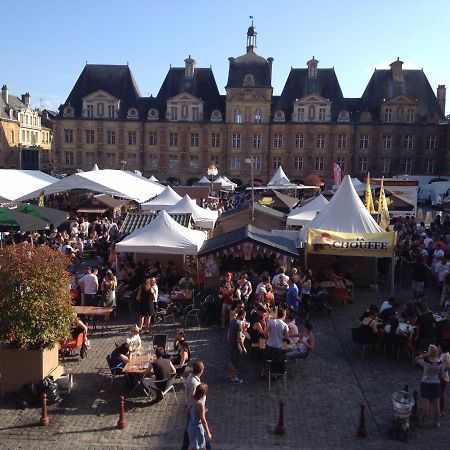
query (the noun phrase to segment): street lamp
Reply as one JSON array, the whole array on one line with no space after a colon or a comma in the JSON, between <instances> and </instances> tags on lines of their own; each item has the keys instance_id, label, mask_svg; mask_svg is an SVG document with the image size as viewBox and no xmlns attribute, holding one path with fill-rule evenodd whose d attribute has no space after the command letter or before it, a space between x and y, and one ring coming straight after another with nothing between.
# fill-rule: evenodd
<instances>
[{"instance_id":1,"label":"street lamp","mask_svg":"<svg viewBox=\"0 0 450 450\"><path fill-rule=\"evenodd\" d=\"M213 187L214 177L218 174L218 170L215 164L210 164L212 165L208 166L207 173L207 175L212 177L211 180L211 191L213 191Z\"/></svg>"},{"instance_id":2,"label":"street lamp","mask_svg":"<svg viewBox=\"0 0 450 450\"><path fill-rule=\"evenodd\" d=\"M125 170L125 166L127 163L127 161L125 160L121 160L120 162L122 166L121 169L123 171Z\"/></svg>"},{"instance_id":3,"label":"street lamp","mask_svg":"<svg viewBox=\"0 0 450 450\"><path fill-rule=\"evenodd\" d=\"M251 218L252 224L254 221L254 207L255 203L254 192L254 165L255 159L251 156L246 158L245 159L245 163L250 164L251 187Z\"/></svg>"}]
</instances>

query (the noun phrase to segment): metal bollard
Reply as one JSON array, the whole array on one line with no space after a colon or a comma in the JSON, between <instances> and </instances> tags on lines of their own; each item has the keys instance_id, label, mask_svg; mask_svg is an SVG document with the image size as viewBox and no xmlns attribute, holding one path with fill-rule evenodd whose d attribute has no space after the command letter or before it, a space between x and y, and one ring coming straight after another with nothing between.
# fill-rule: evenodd
<instances>
[{"instance_id":1,"label":"metal bollard","mask_svg":"<svg viewBox=\"0 0 450 450\"><path fill-rule=\"evenodd\" d=\"M127 427L127 422L125 418L124 409L124 397L122 394L119 398L119 419L116 427L119 429L123 429Z\"/></svg>"},{"instance_id":2,"label":"metal bollard","mask_svg":"<svg viewBox=\"0 0 450 450\"><path fill-rule=\"evenodd\" d=\"M42 398L42 404L41 415L39 423L42 426L48 426L49 424L49 420L47 408L47 394L45 393L43 393Z\"/></svg>"},{"instance_id":3,"label":"metal bollard","mask_svg":"<svg viewBox=\"0 0 450 450\"><path fill-rule=\"evenodd\" d=\"M280 405L278 422L277 426L274 432L275 434L282 435L286 432L284 424L284 402L282 401L280 401Z\"/></svg>"},{"instance_id":4,"label":"metal bollard","mask_svg":"<svg viewBox=\"0 0 450 450\"><path fill-rule=\"evenodd\" d=\"M365 438L367 435L365 424L365 406L361 404L360 411L360 419L358 428L357 433L357 437L361 438Z\"/></svg>"}]
</instances>

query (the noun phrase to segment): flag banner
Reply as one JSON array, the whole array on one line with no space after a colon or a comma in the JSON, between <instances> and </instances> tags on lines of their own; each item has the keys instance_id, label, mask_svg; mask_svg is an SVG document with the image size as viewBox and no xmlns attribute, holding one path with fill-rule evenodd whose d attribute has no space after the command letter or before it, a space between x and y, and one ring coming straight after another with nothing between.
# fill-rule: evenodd
<instances>
[{"instance_id":1,"label":"flag banner","mask_svg":"<svg viewBox=\"0 0 450 450\"><path fill-rule=\"evenodd\" d=\"M374 204L372 196L372 193L370 185L370 173L368 173L366 182L365 199L365 205L367 209L370 214L375 214Z\"/></svg>"},{"instance_id":2,"label":"flag banner","mask_svg":"<svg viewBox=\"0 0 450 450\"><path fill-rule=\"evenodd\" d=\"M395 232L369 233L345 233L326 230L314 229L308 229L307 248L307 253L316 253L337 255L352 256L392 257L395 245Z\"/></svg>"},{"instance_id":3,"label":"flag banner","mask_svg":"<svg viewBox=\"0 0 450 450\"><path fill-rule=\"evenodd\" d=\"M380 188L378 204L378 213L380 217L379 223L380 227L384 229L385 230L387 229L390 223L390 219L387 201L385 194L384 187L384 178L382 178Z\"/></svg>"},{"instance_id":4,"label":"flag banner","mask_svg":"<svg viewBox=\"0 0 450 450\"><path fill-rule=\"evenodd\" d=\"M338 163L333 162L334 183L337 188L341 184L342 178L342 172L341 168Z\"/></svg>"}]
</instances>

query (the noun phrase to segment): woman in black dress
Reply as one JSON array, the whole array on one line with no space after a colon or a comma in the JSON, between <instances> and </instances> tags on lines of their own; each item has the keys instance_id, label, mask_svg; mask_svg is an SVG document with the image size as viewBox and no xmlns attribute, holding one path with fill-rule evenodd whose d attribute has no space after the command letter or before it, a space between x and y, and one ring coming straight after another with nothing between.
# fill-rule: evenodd
<instances>
[{"instance_id":1,"label":"woman in black dress","mask_svg":"<svg viewBox=\"0 0 450 450\"><path fill-rule=\"evenodd\" d=\"M139 328L145 333L150 332L151 318L155 313L155 308L154 295L150 278L146 278L139 289L136 298L140 305L139 310L140 315L139 320Z\"/></svg>"}]
</instances>

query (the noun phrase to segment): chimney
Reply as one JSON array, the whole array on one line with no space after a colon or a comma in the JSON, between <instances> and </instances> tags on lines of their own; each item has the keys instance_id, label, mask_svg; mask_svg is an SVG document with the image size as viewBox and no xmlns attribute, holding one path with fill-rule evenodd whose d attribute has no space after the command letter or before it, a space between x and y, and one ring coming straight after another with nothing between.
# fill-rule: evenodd
<instances>
[{"instance_id":1,"label":"chimney","mask_svg":"<svg viewBox=\"0 0 450 450\"><path fill-rule=\"evenodd\" d=\"M269 65L270 71L271 77L272 75L272 66L274 59L273 57L269 57L268 56L267 61Z\"/></svg>"},{"instance_id":2,"label":"chimney","mask_svg":"<svg viewBox=\"0 0 450 450\"><path fill-rule=\"evenodd\" d=\"M446 86L444 85L438 85L437 92L437 99L440 106L442 110L442 112L445 116L446 97Z\"/></svg>"},{"instance_id":3,"label":"chimney","mask_svg":"<svg viewBox=\"0 0 450 450\"><path fill-rule=\"evenodd\" d=\"M29 92L24 93L26 94L22 94L22 103L23 103L27 106L31 105L30 104L30 96Z\"/></svg>"},{"instance_id":4,"label":"chimney","mask_svg":"<svg viewBox=\"0 0 450 450\"><path fill-rule=\"evenodd\" d=\"M317 78L317 69L319 61L314 58L314 55L313 58L307 62L308 72L308 77L309 79L313 79Z\"/></svg>"},{"instance_id":5,"label":"chimney","mask_svg":"<svg viewBox=\"0 0 450 450\"><path fill-rule=\"evenodd\" d=\"M196 61L190 57L192 56L190 54L189 56L186 60L185 58L185 78L193 79L191 78L193 78L196 65Z\"/></svg>"},{"instance_id":6,"label":"chimney","mask_svg":"<svg viewBox=\"0 0 450 450\"><path fill-rule=\"evenodd\" d=\"M399 56L396 61L392 62L390 65L392 76L395 82L396 81L404 81L404 78L402 69L403 61L399 61Z\"/></svg>"},{"instance_id":7,"label":"chimney","mask_svg":"<svg viewBox=\"0 0 450 450\"><path fill-rule=\"evenodd\" d=\"M7 85L3 85L2 88L2 97L5 103L6 104L8 105L9 104L9 100L8 89Z\"/></svg>"}]
</instances>

